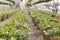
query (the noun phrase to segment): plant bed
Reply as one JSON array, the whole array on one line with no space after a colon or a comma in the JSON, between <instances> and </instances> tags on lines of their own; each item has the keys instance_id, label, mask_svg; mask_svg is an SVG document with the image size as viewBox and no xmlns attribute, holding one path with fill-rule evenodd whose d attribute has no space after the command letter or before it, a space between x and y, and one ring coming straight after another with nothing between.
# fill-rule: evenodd
<instances>
[{"instance_id":1,"label":"plant bed","mask_svg":"<svg viewBox=\"0 0 60 40\"><path fill-rule=\"evenodd\" d=\"M4 18L5 21L7 17L7 16L5 13Z\"/></svg>"},{"instance_id":2,"label":"plant bed","mask_svg":"<svg viewBox=\"0 0 60 40\"><path fill-rule=\"evenodd\" d=\"M60 40L60 37L50 37L50 40Z\"/></svg>"},{"instance_id":3,"label":"plant bed","mask_svg":"<svg viewBox=\"0 0 60 40\"><path fill-rule=\"evenodd\" d=\"M8 18L12 16L14 14L11 14L17 10L15 9L10 9L8 10L1 10L0 13L0 21L3 21Z\"/></svg>"},{"instance_id":4,"label":"plant bed","mask_svg":"<svg viewBox=\"0 0 60 40\"><path fill-rule=\"evenodd\" d=\"M2 18L2 17L1 15L0 18L0 22Z\"/></svg>"},{"instance_id":5,"label":"plant bed","mask_svg":"<svg viewBox=\"0 0 60 40\"><path fill-rule=\"evenodd\" d=\"M12 16L12 13L9 13L8 16L8 18Z\"/></svg>"},{"instance_id":6,"label":"plant bed","mask_svg":"<svg viewBox=\"0 0 60 40\"><path fill-rule=\"evenodd\" d=\"M4 14L1 19L2 22L4 19Z\"/></svg>"},{"instance_id":7,"label":"plant bed","mask_svg":"<svg viewBox=\"0 0 60 40\"><path fill-rule=\"evenodd\" d=\"M30 22L29 18L26 16L26 13L22 14L21 12L17 12L15 17L11 19L11 21L6 23L3 27L4 28L0 29L0 38L3 40L3 39L7 40L11 39L9 40L25 40L29 37L30 33L30 28L28 27Z\"/></svg>"},{"instance_id":8,"label":"plant bed","mask_svg":"<svg viewBox=\"0 0 60 40\"><path fill-rule=\"evenodd\" d=\"M60 36L60 14L51 13L46 11L39 12L37 11L31 10L31 16L35 18L31 18L36 20L33 20L34 23L40 30L44 39L45 40L50 40L50 37L54 36L52 37L57 36L55 37Z\"/></svg>"},{"instance_id":9,"label":"plant bed","mask_svg":"<svg viewBox=\"0 0 60 40\"><path fill-rule=\"evenodd\" d=\"M6 19L10 18L9 17L8 14L5 15L7 15Z\"/></svg>"}]
</instances>

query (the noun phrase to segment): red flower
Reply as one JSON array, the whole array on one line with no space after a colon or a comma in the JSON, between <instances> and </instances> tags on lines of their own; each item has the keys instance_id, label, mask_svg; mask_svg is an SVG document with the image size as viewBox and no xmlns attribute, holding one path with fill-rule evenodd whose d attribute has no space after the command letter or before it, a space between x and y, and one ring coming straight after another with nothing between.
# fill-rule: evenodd
<instances>
[{"instance_id":1,"label":"red flower","mask_svg":"<svg viewBox=\"0 0 60 40\"><path fill-rule=\"evenodd\" d=\"M58 23L58 19L54 19L54 22L57 23Z\"/></svg>"}]
</instances>

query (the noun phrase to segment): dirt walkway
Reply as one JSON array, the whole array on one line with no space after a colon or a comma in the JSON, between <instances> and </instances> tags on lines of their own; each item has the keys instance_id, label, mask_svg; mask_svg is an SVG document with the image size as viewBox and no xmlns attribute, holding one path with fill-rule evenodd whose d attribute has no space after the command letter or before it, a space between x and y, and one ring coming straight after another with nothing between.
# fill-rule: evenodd
<instances>
[{"instance_id":1,"label":"dirt walkway","mask_svg":"<svg viewBox=\"0 0 60 40\"><path fill-rule=\"evenodd\" d=\"M41 34L40 30L38 30L38 29L35 25L34 27L34 23L32 23L32 19L30 15L28 15L29 19L30 17L31 23L29 27L31 29L31 33L32 35L26 40L43 40L43 38Z\"/></svg>"},{"instance_id":2,"label":"dirt walkway","mask_svg":"<svg viewBox=\"0 0 60 40\"><path fill-rule=\"evenodd\" d=\"M29 27L31 30L32 35L27 39L29 40L43 40L43 38L41 34L40 30L38 30L36 26L33 25L33 22L32 25L31 23Z\"/></svg>"}]
</instances>

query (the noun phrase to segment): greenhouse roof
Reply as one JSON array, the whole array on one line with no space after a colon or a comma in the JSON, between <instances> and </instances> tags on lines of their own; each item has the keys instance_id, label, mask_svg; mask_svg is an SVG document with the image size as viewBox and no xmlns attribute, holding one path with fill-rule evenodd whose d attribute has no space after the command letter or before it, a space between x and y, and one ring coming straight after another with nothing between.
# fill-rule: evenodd
<instances>
[{"instance_id":1,"label":"greenhouse roof","mask_svg":"<svg viewBox=\"0 0 60 40\"><path fill-rule=\"evenodd\" d=\"M4 3L11 4L11 2L4 0L0 0L0 3Z\"/></svg>"},{"instance_id":2,"label":"greenhouse roof","mask_svg":"<svg viewBox=\"0 0 60 40\"><path fill-rule=\"evenodd\" d=\"M11 2L4 0L0 0L0 2L11 3Z\"/></svg>"}]
</instances>

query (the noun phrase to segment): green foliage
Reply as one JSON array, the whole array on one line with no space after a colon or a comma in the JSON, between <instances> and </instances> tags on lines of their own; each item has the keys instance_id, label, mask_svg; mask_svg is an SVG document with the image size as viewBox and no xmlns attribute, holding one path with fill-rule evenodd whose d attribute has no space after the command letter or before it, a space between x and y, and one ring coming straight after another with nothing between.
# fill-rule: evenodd
<instances>
[{"instance_id":1,"label":"green foliage","mask_svg":"<svg viewBox=\"0 0 60 40\"><path fill-rule=\"evenodd\" d=\"M31 16L35 18L35 22L38 24L39 28L42 28L48 31L48 30L52 30L54 34L52 35L56 36L60 36L60 14L53 14L49 12L42 10L44 11L39 10L41 11L32 10L31 12ZM56 19L56 20L55 21L55 19Z\"/></svg>"},{"instance_id":2,"label":"green foliage","mask_svg":"<svg viewBox=\"0 0 60 40\"><path fill-rule=\"evenodd\" d=\"M0 30L0 38L3 40L3 39L10 40L22 40L28 38L30 32L30 28L28 27L30 22L29 17L28 19L26 12L25 14L26 10L24 13L20 12L17 12L15 17L13 19L12 18L10 22L6 23L4 27L1 29Z\"/></svg>"},{"instance_id":3,"label":"green foliage","mask_svg":"<svg viewBox=\"0 0 60 40\"><path fill-rule=\"evenodd\" d=\"M5 10L0 10L0 16L2 16L6 14L12 14L10 13L15 12L17 10L15 9L3 9ZM15 13L13 13L13 14L14 14Z\"/></svg>"}]
</instances>

